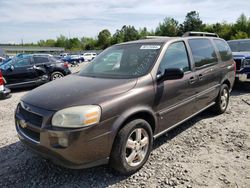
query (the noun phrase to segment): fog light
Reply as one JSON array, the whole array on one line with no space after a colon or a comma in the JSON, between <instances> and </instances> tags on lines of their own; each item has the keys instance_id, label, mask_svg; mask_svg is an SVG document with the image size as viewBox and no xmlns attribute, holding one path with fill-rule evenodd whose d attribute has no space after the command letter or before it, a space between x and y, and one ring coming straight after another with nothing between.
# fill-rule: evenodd
<instances>
[{"instance_id":1,"label":"fog light","mask_svg":"<svg viewBox=\"0 0 250 188\"><path fill-rule=\"evenodd\" d=\"M58 138L58 144L63 147L68 147L68 139L66 138Z\"/></svg>"}]
</instances>

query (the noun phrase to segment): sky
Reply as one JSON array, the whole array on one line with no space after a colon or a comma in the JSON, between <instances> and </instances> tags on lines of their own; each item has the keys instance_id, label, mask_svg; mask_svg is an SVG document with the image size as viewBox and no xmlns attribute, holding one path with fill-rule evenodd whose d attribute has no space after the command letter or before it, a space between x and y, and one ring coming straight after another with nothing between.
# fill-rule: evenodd
<instances>
[{"instance_id":1,"label":"sky","mask_svg":"<svg viewBox=\"0 0 250 188\"><path fill-rule=\"evenodd\" d=\"M235 22L242 12L248 17L250 17L250 0L105 0L18 0L0 0L0 43L21 43L22 40L25 43L36 42L42 39L55 39L62 34L68 37L97 37L98 33L103 29L108 29L113 33L124 25L133 25L138 29L146 26L150 30L156 28L159 23L166 17L172 17L181 22L183 22L187 13L193 10L198 11L203 22L208 23L213 23L225 21L230 23Z\"/></svg>"}]
</instances>

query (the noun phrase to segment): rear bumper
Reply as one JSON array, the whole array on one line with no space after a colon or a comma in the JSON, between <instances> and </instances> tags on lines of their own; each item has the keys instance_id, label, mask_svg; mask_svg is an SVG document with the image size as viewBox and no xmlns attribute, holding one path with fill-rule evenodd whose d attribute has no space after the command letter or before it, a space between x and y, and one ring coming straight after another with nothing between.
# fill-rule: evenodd
<instances>
[{"instance_id":1,"label":"rear bumper","mask_svg":"<svg viewBox=\"0 0 250 188\"><path fill-rule=\"evenodd\" d=\"M11 90L5 87L4 86L4 90L2 91L0 91L0 99L4 99L10 97L11 95L10 96Z\"/></svg>"}]
</instances>

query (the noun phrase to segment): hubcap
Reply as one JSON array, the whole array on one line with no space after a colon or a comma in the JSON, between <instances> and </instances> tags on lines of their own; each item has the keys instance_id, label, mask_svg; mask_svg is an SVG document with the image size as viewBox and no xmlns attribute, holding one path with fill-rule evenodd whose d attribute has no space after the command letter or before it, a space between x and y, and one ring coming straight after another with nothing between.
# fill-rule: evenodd
<instances>
[{"instance_id":1,"label":"hubcap","mask_svg":"<svg viewBox=\"0 0 250 188\"><path fill-rule=\"evenodd\" d=\"M145 157L147 153L149 145L149 137L147 131L142 128L137 128L132 132L128 138L126 145L126 159L127 163L131 166L137 166L141 164Z\"/></svg>"},{"instance_id":2,"label":"hubcap","mask_svg":"<svg viewBox=\"0 0 250 188\"><path fill-rule=\"evenodd\" d=\"M61 78L64 76L62 75L58 73L59 74L54 74L52 78L52 80L57 80L55 79Z\"/></svg>"},{"instance_id":3,"label":"hubcap","mask_svg":"<svg viewBox=\"0 0 250 188\"><path fill-rule=\"evenodd\" d=\"M221 96L221 109L224 110L227 106L229 94L227 90L225 89L223 89Z\"/></svg>"}]
</instances>

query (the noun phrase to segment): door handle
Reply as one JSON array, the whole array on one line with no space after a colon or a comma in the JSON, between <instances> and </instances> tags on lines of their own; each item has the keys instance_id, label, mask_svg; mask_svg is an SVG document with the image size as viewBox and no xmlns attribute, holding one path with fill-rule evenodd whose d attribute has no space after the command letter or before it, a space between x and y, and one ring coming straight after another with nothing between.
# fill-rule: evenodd
<instances>
[{"instance_id":1,"label":"door handle","mask_svg":"<svg viewBox=\"0 0 250 188\"><path fill-rule=\"evenodd\" d=\"M202 80L203 76L203 74L199 74L198 76L199 80Z\"/></svg>"},{"instance_id":2,"label":"door handle","mask_svg":"<svg viewBox=\"0 0 250 188\"><path fill-rule=\"evenodd\" d=\"M193 76L189 78L189 83L192 84L196 82L196 78Z\"/></svg>"},{"instance_id":3,"label":"door handle","mask_svg":"<svg viewBox=\"0 0 250 188\"><path fill-rule=\"evenodd\" d=\"M34 68L32 66L31 68L27 68L27 70L33 70Z\"/></svg>"}]
</instances>

